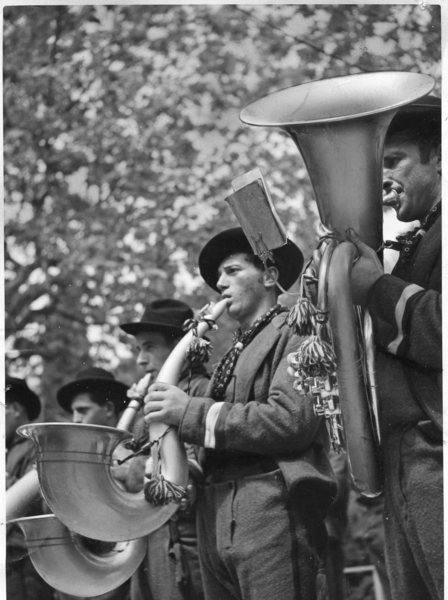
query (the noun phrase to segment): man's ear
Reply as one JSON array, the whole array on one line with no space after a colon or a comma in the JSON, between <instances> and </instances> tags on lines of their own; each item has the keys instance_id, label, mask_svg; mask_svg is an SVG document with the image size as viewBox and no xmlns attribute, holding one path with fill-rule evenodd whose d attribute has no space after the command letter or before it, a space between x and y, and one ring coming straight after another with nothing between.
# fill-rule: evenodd
<instances>
[{"instance_id":1,"label":"man's ear","mask_svg":"<svg viewBox=\"0 0 448 600\"><path fill-rule=\"evenodd\" d=\"M20 402L14 401L11 404L13 409L14 415L17 418L24 416L28 416L25 408Z\"/></svg>"},{"instance_id":2,"label":"man's ear","mask_svg":"<svg viewBox=\"0 0 448 600\"><path fill-rule=\"evenodd\" d=\"M273 266L270 266L265 268L263 276L263 280L265 287L269 288L271 287L275 287L277 284L279 276L279 272L277 268Z\"/></svg>"}]
</instances>

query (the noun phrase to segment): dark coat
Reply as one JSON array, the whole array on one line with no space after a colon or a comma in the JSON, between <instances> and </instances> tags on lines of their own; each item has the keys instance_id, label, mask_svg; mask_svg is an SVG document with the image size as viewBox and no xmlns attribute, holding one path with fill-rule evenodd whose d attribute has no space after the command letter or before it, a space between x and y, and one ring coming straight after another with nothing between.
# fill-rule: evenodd
<instances>
[{"instance_id":1,"label":"dark coat","mask_svg":"<svg viewBox=\"0 0 448 600\"><path fill-rule=\"evenodd\" d=\"M293 377L287 373L287 355L296 350L302 340L286 325L286 317L284 313L275 317L242 352L238 359L232 380L228 386L224 402L216 402L210 397L194 397L190 400L179 428L179 436L182 441L222 452L255 454L274 459L280 468L290 493L309 493L326 509L335 495L336 485L323 442L323 424L321 418L315 416L312 399L293 390Z\"/></svg>"},{"instance_id":2,"label":"dark coat","mask_svg":"<svg viewBox=\"0 0 448 600\"><path fill-rule=\"evenodd\" d=\"M399 260L391 274L382 276L374 285L370 293L368 305L374 322L375 342L379 351L377 358L377 368L380 397L380 406L382 427L385 434L392 428L430 419L435 429L442 430L442 319L441 270L441 218L439 217L418 244L410 260Z\"/></svg>"}]
</instances>

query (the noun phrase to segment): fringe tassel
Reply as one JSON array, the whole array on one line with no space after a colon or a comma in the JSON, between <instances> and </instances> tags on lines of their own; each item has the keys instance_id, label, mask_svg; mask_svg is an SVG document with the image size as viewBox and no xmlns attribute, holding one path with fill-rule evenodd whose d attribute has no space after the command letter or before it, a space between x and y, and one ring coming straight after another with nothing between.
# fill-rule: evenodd
<instances>
[{"instance_id":1,"label":"fringe tassel","mask_svg":"<svg viewBox=\"0 0 448 600\"><path fill-rule=\"evenodd\" d=\"M211 354L213 350L213 346L209 340L202 338L194 337L188 347L186 351L186 357L191 367L196 366L203 363L207 363L209 361Z\"/></svg>"},{"instance_id":2,"label":"fringe tassel","mask_svg":"<svg viewBox=\"0 0 448 600\"><path fill-rule=\"evenodd\" d=\"M336 368L336 357L333 348L329 343L324 341L317 335L311 335L300 345L297 351L288 355L287 359L288 363L292 369L295 377L324 377L333 373Z\"/></svg>"},{"instance_id":3,"label":"fringe tassel","mask_svg":"<svg viewBox=\"0 0 448 600\"><path fill-rule=\"evenodd\" d=\"M297 302L290 310L287 320L287 324L294 329L298 335L312 335L315 329L315 318L317 310L313 303L307 297L302 297Z\"/></svg>"},{"instance_id":4,"label":"fringe tassel","mask_svg":"<svg viewBox=\"0 0 448 600\"><path fill-rule=\"evenodd\" d=\"M186 488L176 484L167 480L161 474L156 478L151 480L145 485L144 490L145 499L151 504L157 506L165 505L172 501L179 503L186 493Z\"/></svg>"}]
</instances>

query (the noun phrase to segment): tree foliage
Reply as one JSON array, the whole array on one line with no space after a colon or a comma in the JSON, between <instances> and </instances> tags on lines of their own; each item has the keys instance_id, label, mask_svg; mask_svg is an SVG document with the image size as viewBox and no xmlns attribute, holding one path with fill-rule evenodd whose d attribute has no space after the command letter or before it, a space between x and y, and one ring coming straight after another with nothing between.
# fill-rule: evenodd
<instances>
[{"instance_id":1,"label":"tree foliage","mask_svg":"<svg viewBox=\"0 0 448 600\"><path fill-rule=\"evenodd\" d=\"M118 323L137 316L144 302L170 294L199 307L212 297L197 274L197 256L206 239L221 229L236 223L224 199L233 178L258 165L263 171L277 209L291 236L309 256L316 244L317 213L305 167L294 144L278 130L246 127L237 118L245 104L272 91L309 80L372 70L413 70L432 74L440 87L440 8L434 5L273 5L129 5L9 6L4 8L4 143L6 332L7 366L15 372L36 377L51 415L55 389L88 362L117 368L127 339L118 330Z\"/></svg>"}]
</instances>

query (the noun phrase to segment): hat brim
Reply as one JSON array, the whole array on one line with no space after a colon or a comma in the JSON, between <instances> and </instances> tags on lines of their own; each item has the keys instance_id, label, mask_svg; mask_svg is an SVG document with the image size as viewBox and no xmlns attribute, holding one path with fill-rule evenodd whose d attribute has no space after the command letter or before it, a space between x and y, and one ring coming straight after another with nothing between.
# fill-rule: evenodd
<instances>
[{"instance_id":1,"label":"hat brim","mask_svg":"<svg viewBox=\"0 0 448 600\"><path fill-rule=\"evenodd\" d=\"M434 96L426 96L410 104L401 107L393 118L387 130L387 139L406 132L413 132L411 137L423 135L431 138L441 127L441 99Z\"/></svg>"},{"instance_id":2,"label":"hat brim","mask_svg":"<svg viewBox=\"0 0 448 600\"><path fill-rule=\"evenodd\" d=\"M397 111L397 115L404 114L409 114L427 112L436 114L441 112L441 100L439 97L428 95L402 107Z\"/></svg>"},{"instance_id":3,"label":"hat brim","mask_svg":"<svg viewBox=\"0 0 448 600\"><path fill-rule=\"evenodd\" d=\"M86 378L84 379L76 380L68 383L59 389L57 393L57 401L62 408L69 412L71 411L71 403L75 395L83 392L96 391L100 391L107 392L109 396L109 400L113 402L118 412L124 409L128 403L128 399L126 394L129 387L118 381L112 379L110 380L102 378Z\"/></svg>"},{"instance_id":4,"label":"hat brim","mask_svg":"<svg viewBox=\"0 0 448 600\"><path fill-rule=\"evenodd\" d=\"M133 322L121 324L120 327L123 331L130 335L134 336L140 333L150 331L159 331L163 333L167 333L172 334L173 337L177 337L185 333L183 329L172 325L164 324L159 322L145 321L140 321L138 322Z\"/></svg>"},{"instance_id":5,"label":"hat brim","mask_svg":"<svg viewBox=\"0 0 448 600\"><path fill-rule=\"evenodd\" d=\"M219 292L217 285L219 277L218 270L224 259L233 254L242 252L254 255L253 250L242 229L240 228L234 228L222 232L215 236L205 245L200 254L199 259L199 270L202 277L207 284L214 290ZM274 259L274 266L279 270L279 283L283 289L289 289L298 278L303 268L303 255L300 249L289 239L286 244L272 251Z\"/></svg>"}]
</instances>

